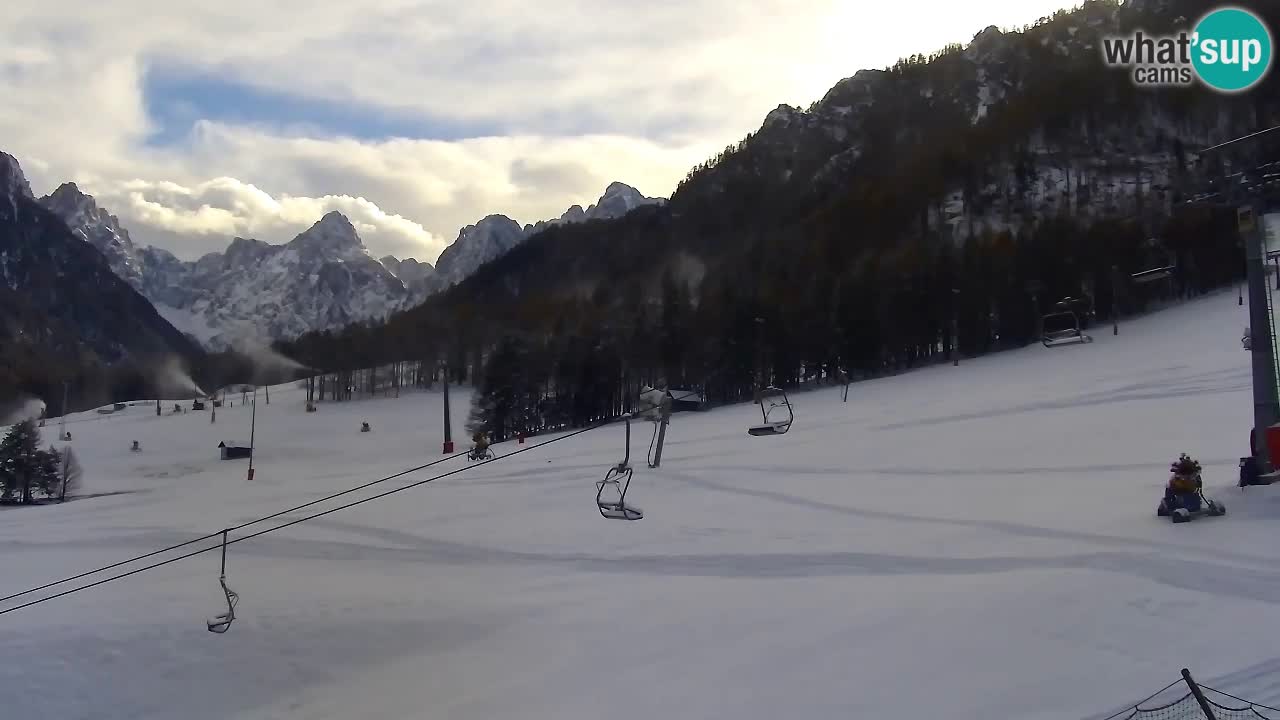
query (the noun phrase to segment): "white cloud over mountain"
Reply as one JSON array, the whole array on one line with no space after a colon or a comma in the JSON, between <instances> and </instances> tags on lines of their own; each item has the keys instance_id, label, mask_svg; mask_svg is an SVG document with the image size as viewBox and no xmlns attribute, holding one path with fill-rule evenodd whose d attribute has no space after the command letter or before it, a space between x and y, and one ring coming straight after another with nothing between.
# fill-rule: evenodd
<instances>
[{"instance_id":1,"label":"white cloud over mountain","mask_svg":"<svg viewBox=\"0 0 1280 720\"><path fill-rule=\"evenodd\" d=\"M688 168L750 131L780 102L805 104L854 70L971 37L983 24L1029 22L1060 4L1055 0L991 0L966 4L932 4L926 19L917 7L830 0L698 0L643 4L577 0L448 2L437 0L384 0L330 4L296 0L150 3L139 0L49 2L18 0L7 4L0 30L0 147L20 158L38 195L70 179L118 214L139 242L159 244L186 258L222 248L235 233L282 243L333 208L349 216L373 251L432 261L460 228L490 213L504 213L524 223L557 216L570 204L592 202L608 182L622 179L648 195L669 195ZM157 75L191 79L182 93L147 83Z\"/></svg>"}]
</instances>

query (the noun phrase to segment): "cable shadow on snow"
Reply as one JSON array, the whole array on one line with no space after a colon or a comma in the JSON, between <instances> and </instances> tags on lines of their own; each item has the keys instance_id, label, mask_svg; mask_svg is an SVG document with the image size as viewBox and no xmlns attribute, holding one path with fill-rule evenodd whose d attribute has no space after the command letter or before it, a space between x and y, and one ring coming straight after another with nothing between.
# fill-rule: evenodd
<instances>
[{"instance_id":1,"label":"cable shadow on snow","mask_svg":"<svg viewBox=\"0 0 1280 720\"><path fill-rule=\"evenodd\" d=\"M1141 578L1180 589L1280 605L1280 572L1193 560L1183 555L1170 557L1167 546L1157 553L1105 552L1052 556L932 557L879 553L848 552L792 553L713 553L697 555L645 554L614 555L521 551L433 539L402 532L338 523L333 529L359 533L400 547L336 541L276 537L262 538L238 550L242 558L296 561L305 560L334 562L434 564L456 566L556 567L581 572L676 577L759 579L953 575L965 576L1023 571L1066 570L1093 570Z\"/></svg>"},{"instance_id":2,"label":"cable shadow on snow","mask_svg":"<svg viewBox=\"0 0 1280 720\"><path fill-rule=\"evenodd\" d=\"M1007 407L871 426L873 430L888 431L981 419L991 419L1021 414L1120 403L1170 399L1248 390L1251 386L1246 372L1232 369L1183 378L1184 384L1180 389L1176 383L1157 381L1134 383L1117 388L1094 392L1066 399L1025 403ZM1202 377L1217 377L1224 382L1188 383L1184 381ZM1232 383L1226 381L1239 380Z\"/></svg>"},{"instance_id":3,"label":"cable shadow on snow","mask_svg":"<svg viewBox=\"0 0 1280 720\"><path fill-rule=\"evenodd\" d=\"M783 465L710 465L698 466L698 470L737 472L765 472L792 475L812 475L819 476L842 475L870 475L896 477L923 477L970 476L975 477L1094 473L1124 472L1158 469L1167 466L1167 462L1143 462L1139 463L1125 463L1078 465L1065 465L1049 467L959 468L913 468L905 467L871 468L859 466L827 467L799 467ZM1223 465L1236 466L1239 458L1211 458L1200 461L1204 466Z\"/></svg>"},{"instance_id":4,"label":"cable shadow on snow","mask_svg":"<svg viewBox=\"0 0 1280 720\"><path fill-rule=\"evenodd\" d=\"M998 521L934 517L886 511L862 509L790 495L776 491L734 487L686 474L664 471L662 475L689 485L713 491L773 501L797 507L812 509L860 518L994 531L1024 537L1041 539L1068 540L1123 547L1143 546L1161 552L1176 548L1191 553L1252 564L1271 563L1269 558L1225 551L1212 551L1200 546L1177 543L1159 542L1130 537L1101 535Z\"/></svg>"},{"instance_id":5,"label":"cable shadow on snow","mask_svg":"<svg viewBox=\"0 0 1280 720\"><path fill-rule=\"evenodd\" d=\"M234 642L210 642L197 616L189 626L116 619L99 631L76 628L54 631L43 629L31 633L0 627L0 645L27 658L21 663L0 664L0 682L11 687L37 677L58 677L58 693L18 693L5 701L6 717L46 717L64 720L219 720L251 713L293 700L310 690L330 686L342 678L425 652L444 654L499 631L510 621L496 615L481 621L456 619L390 619L353 612L328 612L318 600L299 613L298 607L259 608L236 619ZM138 682L138 668L158 669L144 682ZM80 672L67 672L68 667L81 668Z\"/></svg>"}]
</instances>

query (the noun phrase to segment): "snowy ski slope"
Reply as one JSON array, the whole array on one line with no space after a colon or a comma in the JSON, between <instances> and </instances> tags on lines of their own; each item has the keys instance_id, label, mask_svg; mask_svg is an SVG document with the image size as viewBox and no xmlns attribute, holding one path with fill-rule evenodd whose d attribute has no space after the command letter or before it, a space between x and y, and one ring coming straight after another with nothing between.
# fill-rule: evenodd
<instances>
[{"instance_id":1,"label":"snowy ski slope","mask_svg":"<svg viewBox=\"0 0 1280 720\"><path fill-rule=\"evenodd\" d=\"M594 508L594 482L622 457L623 427L614 425L472 469L412 490L231 546L227 581L241 596L236 622L224 636L207 633L204 619L224 610L216 551L0 617L0 685L7 687L3 718L183 720L294 718L313 720L660 718L1082 718L1103 716L1175 680L1185 665L1204 683L1274 706L1280 699L1280 654L1271 631L1280 621L1280 569L1274 561L1280 490L1234 487L1251 420L1249 358L1238 341L1247 313L1226 293L1122 325L1118 338L1100 326L1091 345L1023 350L854 385L845 404L837 388L792 394L797 420L786 436L754 438L744 432L760 415L752 404L674 415L660 471L643 467L650 426L634 426L632 500L647 513L641 522L605 521ZM303 409L301 391L280 387L258 407L256 481L245 481L246 461L218 461L218 441L248 439L248 407L220 408L213 426L206 411L159 418L146 406L70 424L90 493L113 493L56 506L0 511L0 596L266 515L440 457L440 395L432 393ZM1153 514L1171 461L1184 451L1202 459L1208 491L1226 502L1229 515L1176 526ZM399 486L468 464L462 453L442 465L385 484ZM464 434L465 392L453 395L455 438ZM506 442L495 447L501 457L522 447Z\"/></svg>"}]
</instances>

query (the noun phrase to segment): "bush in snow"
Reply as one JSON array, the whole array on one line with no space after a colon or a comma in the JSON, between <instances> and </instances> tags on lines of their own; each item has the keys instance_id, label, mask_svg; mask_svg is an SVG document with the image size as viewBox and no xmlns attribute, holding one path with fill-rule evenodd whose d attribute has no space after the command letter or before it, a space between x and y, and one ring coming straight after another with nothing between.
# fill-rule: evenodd
<instances>
[{"instance_id":1,"label":"bush in snow","mask_svg":"<svg viewBox=\"0 0 1280 720\"><path fill-rule=\"evenodd\" d=\"M82 485L82 467L69 446L61 455L61 462L58 468L58 492L60 501L64 501L68 495L78 494Z\"/></svg>"}]
</instances>

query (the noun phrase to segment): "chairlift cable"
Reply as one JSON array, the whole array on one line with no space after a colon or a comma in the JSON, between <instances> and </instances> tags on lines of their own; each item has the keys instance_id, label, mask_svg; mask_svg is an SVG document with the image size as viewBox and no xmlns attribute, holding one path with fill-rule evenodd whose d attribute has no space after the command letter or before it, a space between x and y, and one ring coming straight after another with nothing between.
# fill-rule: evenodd
<instances>
[{"instance_id":1,"label":"chairlift cable","mask_svg":"<svg viewBox=\"0 0 1280 720\"><path fill-rule=\"evenodd\" d=\"M128 571L8 608L0 609L0 616L23 609L183 560L308 521L432 482L470 469L479 465L466 465L451 471L301 518L254 533L186 553L182 555ZM165 548L0 598L3 602L54 587L217 537L223 537L224 533L244 528L385 482L422 470L456 457L443 458L375 480L353 488L229 528ZM479 466L498 461L597 429L613 422L612 418L550 440L481 462Z\"/></svg>"}]
</instances>

